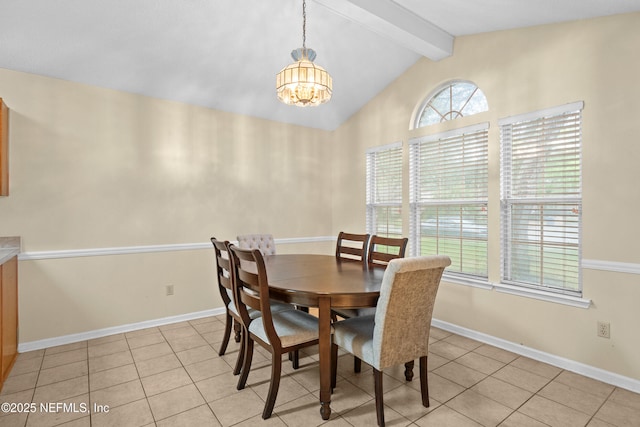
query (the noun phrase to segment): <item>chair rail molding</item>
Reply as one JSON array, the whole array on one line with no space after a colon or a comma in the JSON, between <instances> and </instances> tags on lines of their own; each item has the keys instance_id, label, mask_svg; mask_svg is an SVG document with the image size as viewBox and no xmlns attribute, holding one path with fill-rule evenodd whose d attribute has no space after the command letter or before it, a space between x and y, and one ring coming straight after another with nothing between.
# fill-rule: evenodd
<instances>
[{"instance_id":1,"label":"chair rail molding","mask_svg":"<svg viewBox=\"0 0 640 427\"><path fill-rule=\"evenodd\" d=\"M133 246L98 248L33 251L21 252L18 257L20 261L26 261L48 259L75 258L79 257L121 255L160 252L171 252L178 251L211 249L211 242L197 242L193 243L163 244L155 245ZM585 269L615 272L633 274L640 274L640 263L632 263L590 259L583 259L581 266ZM335 241L337 236L318 236L314 237L279 238L274 240L276 244L316 243L316 242ZM486 287L490 288L493 286L489 285ZM237 244L234 240L232 243Z\"/></svg>"},{"instance_id":2,"label":"chair rail molding","mask_svg":"<svg viewBox=\"0 0 640 427\"><path fill-rule=\"evenodd\" d=\"M123 255L162 252L169 252L193 250L204 250L212 249L211 242L198 242L196 243L171 244L134 246L99 248L75 249L42 251L27 251L19 254L19 260L24 261L50 259L73 258L95 256ZM284 244L311 243L329 241L335 241L336 236L320 236L318 237L308 237L275 239L275 244ZM237 244L236 240L231 242Z\"/></svg>"},{"instance_id":3,"label":"chair rail molding","mask_svg":"<svg viewBox=\"0 0 640 427\"><path fill-rule=\"evenodd\" d=\"M634 274L640 274L640 264L636 263L617 262L613 261L598 260L588 259L582 259L582 268L595 270L599 270L616 272Z\"/></svg>"}]
</instances>

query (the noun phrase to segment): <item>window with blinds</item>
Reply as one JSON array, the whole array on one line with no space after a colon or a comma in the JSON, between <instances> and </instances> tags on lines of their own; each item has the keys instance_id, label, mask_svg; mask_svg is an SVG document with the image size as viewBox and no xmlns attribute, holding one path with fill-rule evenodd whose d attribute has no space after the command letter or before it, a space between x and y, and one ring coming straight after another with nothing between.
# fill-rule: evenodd
<instances>
[{"instance_id":1,"label":"window with blinds","mask_svg":"<svg viewBox=\"0 0 640 427\"><path fill-rule=\"evenodd\" d=\"M447 269L446 275L474 276L471 278L487 278L487 209L488 187L488 122L478 125L462 128L447 132L415 139L410 142L410 250L413 255L447 254L453 262Z\"/></svg>"},{"instance_id":2,"label":"window with blinds","mask_svg":"<svg viewBox=\"0 0 640 427\"><path fill-rule=\"evenodd\" d=\"M499 120L501 147L501 196L502 282L572 295L581 296L580 260L581 256L581 223L582 203L581 180L581 114L583 103L580 102Z\"/></svg>"},{"instance_id":3,"label":"window with blinds","mask_svg":"<svg viewBox=\"0 0 640 427\"><path fill-rule=\"evenodd\" d=\"M366 153L366 224L367 233L388 237L402 237L402 142L382 146L369 149Z\"/></svg>"}]
</instances>

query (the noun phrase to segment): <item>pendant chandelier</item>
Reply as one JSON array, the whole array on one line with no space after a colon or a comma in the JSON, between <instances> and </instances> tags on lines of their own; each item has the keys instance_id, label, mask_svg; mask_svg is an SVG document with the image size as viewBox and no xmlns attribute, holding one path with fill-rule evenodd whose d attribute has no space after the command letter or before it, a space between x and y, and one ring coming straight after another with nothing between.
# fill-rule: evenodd
<instances>
[{"instance_id":1,"label":"pendant chandelier","mask_svg":"<svg viewBox=\"0 0 640 427\"><path fill-rule=\"evenodd\" d=\"M332 79L328 72L321 67L313 63L316 56L315 50L306 48L306 0L303 0L303 47L292 51L291 55L295 62L282 69L277 75L276 83L277 95L280 101L286 104L304 107L307 106L316 106L327 102L331 99L332 93Z\"/></svg>"}]
</instances>

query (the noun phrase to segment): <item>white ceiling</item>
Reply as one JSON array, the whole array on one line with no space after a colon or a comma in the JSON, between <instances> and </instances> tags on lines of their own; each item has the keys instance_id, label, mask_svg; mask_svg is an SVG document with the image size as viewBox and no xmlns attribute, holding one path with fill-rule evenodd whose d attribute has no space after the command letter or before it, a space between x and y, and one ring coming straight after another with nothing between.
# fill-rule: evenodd
<instances>
[{"instance_id":1,"label":"white ceiling","mask_svg":"<svg viewBox=\"0 0 640 427\"><path fill-rule=\"evenodd\" d=\"M0 68L22 71L278 121L331 130L336 128L423 55L436 59L447 56L447 46L457 36L615 14L640 11L640 0L307 0L307 46L317 51L316 63L328 70L334 79L334 95L330 102L319 107L301 108L280 104L275 97L275 74L292 60L288 53L302 44L302 0L0 0Z\"/></svg>"}]
</instances>

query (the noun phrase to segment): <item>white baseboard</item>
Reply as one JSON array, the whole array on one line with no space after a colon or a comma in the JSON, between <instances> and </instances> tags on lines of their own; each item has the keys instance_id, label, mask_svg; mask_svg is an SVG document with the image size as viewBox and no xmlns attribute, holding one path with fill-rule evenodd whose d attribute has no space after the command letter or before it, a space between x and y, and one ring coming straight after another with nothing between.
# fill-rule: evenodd
<instances>
[{"instance_id":1,"label":"white baseboard","mask_svg":"<svg viewBox=\"0 0 640 427\"><path fill-rule=\"evenodd\" d=\"M18 352L20 353L73 343L94 339L116 334L129 332L154 327L212 316L223 314L226 310L222 307L209 310L173 316L152 320L106 328L74 334L23 343L18 344Z\"/></svg>"},{"instance_id":2,"label":"white baseboard","mask_svg":"<svg viewBox=\"0 0 640 427\"><path fill-rule=\"evenodd\" d=\"M638 393L640 393L640 380L631 378L565 358L521 345L453 324L443 321L437 319L433 319L431 324L435 327L509 351L514 353L564 369L584 376Z\"/></svg>"},{"instance_id":3,"label":"white baseboard","mask_svg":"<svg viewBox=\"0 0 640 427\"><path fill-rule=\"evenodd\" d=\"M640 394L640 381L598 368L531 348L440 320L434 318L431 324L435 327L527 357L610 384L635 392ZM18 344L18 349L20 353L82 341L159 326L223 314L225 309L221 307L213 309L163 318L85 332L23 343Z\"/></svg>"}]
</instances>

